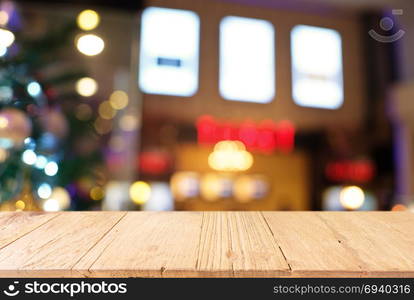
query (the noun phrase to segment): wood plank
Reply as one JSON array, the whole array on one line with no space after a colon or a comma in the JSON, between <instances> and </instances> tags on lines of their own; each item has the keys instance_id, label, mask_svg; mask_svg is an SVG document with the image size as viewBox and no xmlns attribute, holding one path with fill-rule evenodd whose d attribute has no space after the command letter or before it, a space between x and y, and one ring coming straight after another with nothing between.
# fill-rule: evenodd
<instances>
[{"instance_id":1,"label":"wood plank","mask_svg":"<svg viewBox=\"0 0 414 300\"><path fill-rule=\"evenodd\" d=\"M414 214L409 212L398 213L394 212L360 212L352 214L342 213L337 213L324 214L318 213L319 217L330 227L349 253L361 262L361 268L365 276L414 276Z\"/></svg>"},{"instance_id":2,"label":"wood plank","mask_svg":"<svg viewBox=\"0 0 414 300\"><path fill-rule=\"evenodd\" d=\"M203 276L240 276L245 277L274 276L289 275L289 267L262 216L259 212L205 212L204 215L200 243L197 271Z\"/></svg>"},{"instance_id":3,"label":"wood plank","mask_svg":"<svg viewBox=\"0 0 414 300\"><path fill-rule=\"evenodd\" d=\"M0 263L0 277L107 277L193 277L224 276L229 277L292 276L296 277L335 276L359 277L363 276L414 277L414 214L408 212L203 212L63 212L58 214L6 213L0 214Z\"/></svg>"},{"instance_id":4,"label":"wood plank","mask_svg":"<svg viewBox=\"0 0 414 300\"><path fill-rule=\"evenodd\" d=\"M0 249L3 248L23 236L34 230L45 223L58 216L58 213L52 213L30 212L5 212L0 214Z\"/></svg>"},{"instance_id":5,"label":"wood plank","mask_svg":"<svg viewBox=\"0 0 414 300\"><path fill-rule=\"evenodd\" d=\"M12 243L0 250L0 277L10 277L14 276L19 277L54 277L79 276L79 274L72 272L72 268L105 234L126 214L118 212L67 212L61 214Z\"/></svg>"},{"instance_id":6,"label":"wood plank","mask_svg":"<svg viewBox=\"0 0 414 300\"><path fill-rule=\"evenodd\" d=\"M344 276L354 276L361 273L360 260L349 253L348 249L341 244L338 237L327 224L322 221L316 213L312 212L297 212L293 213L285 212L262 212L274 236L281 248L287 261L291 267L293 276L317 276L321 275Z\"/></svg>"},{"instance_id":7,"label":"wood plank","mask_svg":"<svg viewBox=\"0 0 414 300\"><path fill-rule=\"evenodd\" d=\"M407 276L414 276L414 241L413 236L414 214L410 213L381 212L362 212L358 213L340 212L317 212L275 213L263 212L264 215L292 269L292 276Z\"/></svg>"},{"instance_id":8,"label":"wood plank","mask_svg":"<svg viewBox=\"0 0 414 300\"><path fill-rule=\"evenodd\" d=\"M86 255L85 255L74 268L85 276L102 277L108 276L113 277L177 277L194 276L195 272L202 219L202 213L196 212L154 212L150 213L138 212L130 212Z\"/></svg>"}]
</instances>

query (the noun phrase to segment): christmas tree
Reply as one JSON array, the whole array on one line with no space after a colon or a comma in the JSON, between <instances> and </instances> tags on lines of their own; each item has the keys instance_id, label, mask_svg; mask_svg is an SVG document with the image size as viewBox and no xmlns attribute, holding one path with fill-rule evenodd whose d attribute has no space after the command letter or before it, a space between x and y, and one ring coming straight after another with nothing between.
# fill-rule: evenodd
<instances>
[{"instance_id":1,"label":"christmas tree","mask_svg":"<svg viewBox=\"0 0 414 300\"><path fill-rule=\"evenodd\" d=\"M104 196L100 187L105 183L102 168L102 155L99 145L99 136L94 130L93 123L95 118L92 107L82 102L82 98L75 92L76 81L87 75L82 71L68 69L64 50L72 45L78 29L74 20L62 26L52 28L39 35L28 35L23 22L13 22L13 17L18 17L16 11L8 15L5 23L0 15L0 21L3 25L0 30L0 210L43 210L52 211L68 209L88 209Z\"/></svg>"}]
</instances>

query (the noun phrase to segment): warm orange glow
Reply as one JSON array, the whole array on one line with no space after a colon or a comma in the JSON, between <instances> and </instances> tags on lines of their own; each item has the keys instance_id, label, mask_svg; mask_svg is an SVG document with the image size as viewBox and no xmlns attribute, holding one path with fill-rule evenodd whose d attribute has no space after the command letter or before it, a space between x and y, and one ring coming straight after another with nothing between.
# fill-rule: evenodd
<instances>
[{"instance_id":1,"label":"warm orange glow","mask_svg":"<svg viewBox=\"0 0 414 300\"><path fill-rule=\"evenodd\" d=\"M253 157L246 149L243 143L236 141L221 141L216 144L213 152L209 155L208 162L210 167L215 170L220 171L245 171L249 169L253 164Z\"/></svg>"},{"instance_id":2,"label":"warm orange glow","mask_svg":"<svg viewBox=\"0 0 414 300\"><path fill-rule=\"evenodd\" d=\"M407 211L408 209L405 205L399 204L397 204L393 206L391 210L394 211Z\"/></svg>"},{"instance_id":3,"label":"warm orange glow","mask_svg":"<svg viewBox=\"0 0 414 300\"><path fill-rule=\"evenodd\" d=\"M340 202L344 208L351 210L356 210L360 208L363 204L365 200L365 195L364 191L360 188L356 186L348 186L343 188L340 192Z\"/></svg>"}]
</instances>

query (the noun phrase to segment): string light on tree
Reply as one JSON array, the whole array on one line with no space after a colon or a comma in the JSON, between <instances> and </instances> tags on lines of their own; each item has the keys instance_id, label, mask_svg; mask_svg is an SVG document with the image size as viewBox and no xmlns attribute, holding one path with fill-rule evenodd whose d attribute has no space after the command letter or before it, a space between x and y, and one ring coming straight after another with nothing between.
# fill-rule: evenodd
<instances>
[{"instance_id":1,"label":"string light on tree","mask_svg":"<svg viewBox=\"0 0 414 300\"><path fill-rule=\"evenodd\" d=\"M35 164L37 160L37 156L35 152L33 150L27 149L29 150L25 150L22 155L22 160L25 164L29 165L33 165Z\"/></svg>"},{"instance_id":2,"label":"string light on tree","mask_svg":"<svg viewBox=\"0 0 414 300\"><path fill-rule=\"evenodd\" d=\"M48 176L55 176L58 172L58 166L56 162L52 161L47 163L44 169L45 174Z\"/></svg>"},{"instance_id":3,"label":"string light on tree","mask_svg":"<svg viewBox=\"0 0 414 300\"><path fill-rule=\"evenodd\" d=\"M105 46L103 39L96 35L92 34L85 34L78 38L77 43L77 49L83 54L87 56L95 56L99 54L104 50Z\"/></svg>"},{"instance_id":4,"label":"string light on tree","mask_svg":"<svg viewBox=\"0 0 414 300\"><path fill-rule=\"evenodd\" d=\"M37 192L38 196L42 199L48 199L52 194L52 189L49 183L43 183L38 187Z\"/></svg>"},{"instance_id":5,"label":"string light on tree","mask_svg":"<svg viewBox=\"0 0 414 300\"><path fill-rule=\"evenodd\" d=\"M99 24L100 22L100 17L99 15L96 11L89 9L83 11L78 15L77 20L78 27L83 30L87 31L95 29Z\"/></svg>"},{"instance_id":6,"label":"string light on tree","mask_svg":"<svg viewBox=\"0 0 414 300\"><path fill-rule=\"evenodd\" d=\"M24 140L31 134L32 129L32 125L30 121L26 115L21 111L17 109L13 108L7 108L0 111L0 141L5 140L9 141L13 147L17 147L23 144Z\"/></svg>"},{"instance_id":7,"label":"string light on tree","mask_svg":"<svg viewBox=\"0 0 414 300\"><path fill-rule=\"evenodd\" d=\"M65 188L59 187L55 187L52 192L49 198L45 200L44 201L42 207L44 211L48 211L50 212L64 210L69 208L70 204L70 197L68 193Z\"/></svg>"},{"instance_id":8,"label":"string light on tree","mask_svg":"<svg viewBox=\"0 0 414 300\"><path fill-rule=\"evenodd\" d=\"M34 164L37 169L44 169L46 166L48 162L47 158L46 157L42 155L38 155L36 160L35 164Z\"/></svg>"},{"instance_id":9,"label":"string light on tree","mask_svg":"<svg viewBox=\"0 0 414 300\"><path fill-rule=\"evenodd\" d=\"M7 150L3 148L0 147L0 163L4 162L8 157L8 155L9 155Z\"/></svg>"}]
</instances>

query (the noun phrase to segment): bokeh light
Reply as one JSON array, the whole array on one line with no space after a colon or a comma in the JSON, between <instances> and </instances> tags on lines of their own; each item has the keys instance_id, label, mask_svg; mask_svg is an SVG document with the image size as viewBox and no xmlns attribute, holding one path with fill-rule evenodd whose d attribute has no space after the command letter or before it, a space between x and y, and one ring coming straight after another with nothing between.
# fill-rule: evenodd
<instances>
[{"instance_id":1,"label":"bokeh light","mask_svg":"<svg viewBox=\"0 0 414 300\"><path fill-rule=\"evenodd\" d=\"M5 149L0 147L0 163L4 162L8 157L8 151Z\"/></svg>"},{"instance_id":2,"label":"bokeh light","mask_svg":"<svg viewBox=\"0 0 414 300\"><path fill-rule=\"evenodd\" d=\"M25 150L22 155L22 160L24 163L28 165L32 165L36 163L37 159L37 157L36 153L32 150Z\"/></svg>"},{"instance_id":3,"label":"bokeh light","mask_svg":"<svg viewBox=\"0 0 414 300\"><path fill-rule=\"evenodd\" d=\"M49 176L55 176L58 172L58 166L56 162L55 162L52 161L47 163L44 169L45 174Z\"/></svg>"},{"instance_id":4,"label":"bokeh light","mask_svg":"<svg viewBox=\"0 0 414 300\"><path fill-rule=\"evenodd\" d=\"M22 200L18 200L17 202L16 200L15 206L17 211L21 211L25 209L26 205L24 201Z\"/></svg>"},{"instance_id":5,"label":"bokeh light","mask_svg":"<svg viewBox=\"0 0 414 300\"><path fill-rule=\"evenodd\" d=\"M406 206L402 204L397 204L393 206L391 210L394 211L406 211L408 210L407 206Z\"/></svg>"},{"instance_id":6,"label":"bokeh light","mask_svg":"<svg viewBox=\"0 0 414 300\"><path fill-rule=\"evenodd\" d=\"M95 120L94 125L94 127L97 133L101 135L103 135L109 133L112 129L112 122L109 120L101 119L103 118L99 117Z\"/></svg>"},{"instance_id":7,"label":"bokeh light","mask_svg":"<svg viewBox=\"0 0 414 300\"><path fill-rule=\"evenodd\" d=\"M99 24L100 22L100 17L99 15L96 11L89 9L83 11L78 15L77 20L78 27L83 30L87 31L95 29Z\"/></svg>"},{"instance_id":8,"label":"bokeh light","mask_svg":"<svg viewBox=\"0 0 414 300\"><path fill-rule=\"evenodd\" d=\"M0 48L6 48L8 47L14 42L15 38L14 34L10 31L6 29L0 28Z\"/></svg>"},{"instance_id":9,"label":"bokeh light","mask_svg":"<svg viewBox=\"0 0 414 300\"><path fill-rule=\"evenodd\" d=\"M98 88L98 86L97 82L93 79L88 77L84 77L84 78L79 79L76 84L76 90L81 96L85 97L89 97L93 95L97 92Z\"/></svg>"},{"instance_id":10,"label":"bokeh light","mask_svg":"<svg viewBox=\"0 0 414 300\"><path fill-rule=\"evenodd\" d=\"M141 181L137 181L131 185L129 192L131 199L134 203L140 205L146 203L149 199L151 195L151 188L149 184L145 182Z\"/></svg>"},{"instance_id":11,"label":"bokeh light","mask_svg":"<svg viewBox=\"0 0 414 300\"><path fill-rule=\"evenodd\" d=\"M6 12L8 11L0 10L0 26L6 26L9 21L9 14Z\"/></svg>"},{"instance_id":12,"label":"bokeh light","mask_svg":"<svg viewBox=\"0 0 414 300\"><path fill-rule=\"evenodd\" d=\"M37 97L41 94L42 90L40 84L37 82L33 81L29 83L27 87L27 91L31 97Z\"/></svg>"},{"instance_id":13,"label":"bokeh light","mask_svg":"<svg viewBox=\"0 0 414 300\"><path fill-rule=\"evenodd\" d=\"M236 141L221 141L216 144L213 152L209 155L208 160L209 166L213 169L219 171L244 171L249 169L253 164L253 156L246 149L243 143Z\"/></svg>"},{"instance_id":14,"label":"bokeh light","mask_svg":"<svg viewBox=\"0 0 414 300\"><path fill-rule=\"evenodd\" d=\"M102 119L109 120L113 119L114 118L116 114L116 110L112 107L109 101L105 101L100 104L98 109L99 115Z\"/></svg>"},{"instance_id":15,"label":"bokeh light","mask_svg":"<svg viewBox=\"0 0 414 300\"><path fill-rule=\"evenodd\" d=\"M216 201L222 198L232 197L232 182L231 178L212 173L208 173L203 176L201 180L200 190L203 198L207 201Z\"/></svg>"},{"instance_id":16,"label":"bokeh light","mask_svg":"<svg viewBox=\"0 0 414 300\"><path fill-rule=\"evenodd\" d=\"M105 194L104 195L104 190L100 187L98 186L94 186L90 191L90 198L93 200L98 201L103 199Z\"/></svg>"},{"instance_id":17,"label":"bokeh light","mask_svg":"<svg viewBox=\"0 0 414 300\"><path fill-rule=\"evenodd\" d=\"M96 35L92 34L85 34L87 35L82 35L77 41L77 47L80 52L85 55L90 56L94 56L99 54L104 50L105 46L103 39Z\"/></svg>"},{"instance_id":18,"label":"bokeh light","mask_svg":"<svg viewBox=\"0 0 414 300\"><path fill-rule=\"evenodd\" d=\"M4 116L0 116L0 129L3 129L7 127L9 123L8 119Z\"/></svg>"},{"instance_id":19,"label":"bokeh light","mask_svg":"<svg viewBox=\"0 0 414 300\"><path fill-rule=\"evenodd\" d=\"M109 101L111 105L114 109L119 110L123 109L127 106L129 102L129 98L127 93L123 91L119 90L115 91L111 94Z\"/></svg>"},{"instance_id":20,"label":"bokeh light","mask_svg":"<svg viewBox=\"0 0 414 300\"><path fill-rule=\"evenodd\" d=\"M54 199L58 202L59 206L59 209L62 210L69 208L70 206L71 199L69 194L65 188L61 187L55 187L52 192L50 199Z\"/></svg>"},{"instance_id":21,"label":"bokeh light","mask_svg":"<svg viewBox=\"0 0 414 300\"><path fill-rule=\"evenodd\" d=\"M343 188L340 192L340 202L345 209L352 210L356 210L360 208L364 203L365 199L365 194L363 190L359 187L355 186L348 186Z\"/></svg>"},{"instance_id":22,"label":"bokeh light","mask_svg":"<svg viewBox=\"0 0 414 300\"><path fill-rule=\"evenodd\" d=\"M56 199L52 198L51 198L44 201L42 207L44 211L51 212L55 212L60 210L59 202Z\"/></svg>"},{"instance_id":23,"label":"bokeh light","mask_svg":"<svg viewBox=\"0 0 414 300\"><path fill-rule=\"evenodd\" d=\"M137 117L130 115L125 115L121 117L120 122L120 128L125 131L133 131L137 129L138 125L138 121Z\"/></svg>"},{"instance_id":24,"label":"bokeh light","mask_svg":"<svg viewBox=\"0 0 414 300\"><path fill-rule=\"evenodd\" d=\"M43 183L38 187L37 192L38 196L42 199L48 199L52 194L52 189L49 183Z\"/></svg>"},{"instance_id":25,"label":"bokeh light","mask_svg":"<svg viewBox=\"0 0 414 300\"><path fill-rule=\"evenodd\" d=\"M0 57L2 57L6 55L7 53L7 48L5 47L0 47Z\"/></svg>"},{"instance_id":26,"label":"bokeh light","mask_svg":"<svg viewBox=\"0 0 414 300\"><path fill-rule=\"evenodd\" d=\"M183 201L190 198L197 197L199 194L200 187L199 180L200 182L199 175L195 172L177 172L171 177L170 186L175 199L179 201Z\"/></svg>"},{"instance_id":27,"label":"bokeh light","mask_svg":"<svg viewBox=\"0 0 414 300\"><path fill-rule=\"evenodd\" d=\"M46 157L42 155L38 155L36 160L35 167L39 169L44 169L48 162L47 158Z\"/></svg>"},{"instance_id":28,"label":"bokeh light","mask_svg":"<svg viewBox=\"0 0 414 300\"><path fill-rule=\"evenodd\" d=\"M238 202L245 203L265 197L267 195L269 188L268 183L263 176L257 175L243 175L235 179L233 191L235 198Z\"/></svg>"}]
</instances>

